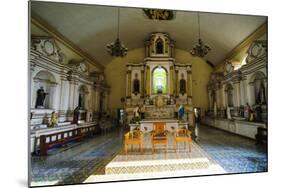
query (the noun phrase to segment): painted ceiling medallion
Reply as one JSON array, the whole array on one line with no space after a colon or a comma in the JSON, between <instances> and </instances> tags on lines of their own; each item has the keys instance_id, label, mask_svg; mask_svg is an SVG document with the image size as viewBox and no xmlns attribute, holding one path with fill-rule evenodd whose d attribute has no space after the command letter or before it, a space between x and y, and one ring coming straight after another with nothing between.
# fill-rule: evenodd
<instances>
[{"instance_id":1,"label":"painted ceiling medallion","mask_svg":"<svg viewBox=\"0 0 281 188\"><path fill-rule=\"evenodd\" d=\"M175 12L170 10L166 10L150 9L143 9L143 11L145 15L148 19L157 20L173 20L175 17Z\"/></svg>"}]
</instances>

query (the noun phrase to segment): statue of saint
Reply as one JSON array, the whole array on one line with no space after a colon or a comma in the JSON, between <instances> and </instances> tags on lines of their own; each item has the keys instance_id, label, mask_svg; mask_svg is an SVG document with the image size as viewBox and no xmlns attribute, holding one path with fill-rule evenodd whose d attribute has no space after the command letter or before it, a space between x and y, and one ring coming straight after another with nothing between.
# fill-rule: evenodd
<instances>
[{"instance_id":1,"label":"statue of saint","mask_svg":"<svg viewBox=\"0 0 281 188\"><path fill-rule=\"evenodd\" d=\"M186 80L184 78L184 74L182 74L181 77L182 77L180 81L180 92L183 96L186 92Z\"/></svg>"},{"instance_id":2,"label":"statue of saint","mask_svg":"<svg viewBox=\"0 0 281 188\"><path fill-rule=\"evenodd\" d=\"M44 107L44 101L47 94L48 96L48 93L45 93L45 92L42 86L41 85L40 89L37 90L37 96L36 101L35 108L42 107Z\"/></svg>"},{"instance_id":3,"label":"statue of saint","mask_svg":"<svg viewBox=\"0 0 281 188\"><path fill-rule=\"evenodd\" d=\"M49 120L49 126L52 127L56 126L58 124L58 120L57 116L55 112L52 112L51 117Z\"/></svg>"},{"instance_id":4,"label":"statue of saint","mask_svg":"<svg viewBox=\"0 0 281 188\"><path fill-rule=\"evenodd\" d=\"M255 115L254 113L255 117L254 115L256 121L258 122L262 122L262 110L261 105L257 105L255 109Z\"/></svg>"},{"instance_id":5,"label":"statue of saint","mask_svg":"<svg viewBox=\"0 0 281 188\"><path fill-rule=\"evenodd\" d=\"M163 54L163 41L159 38L158 40L157 38L156 45L156 53L159 54Z\"/></svg>"},{"instance_id":6,"label":"statue of saint","mask_svg":"<svg viewBox=\"0 0 281 188\"><path fill-rule=\"evenodd\" d=\"M135 78L133 82L133 92L136 96L139 92L140 94L140 82L138 78L138 74L136 72L135 77Z\"/></svg>"},{"instance_id":7,"label":"statue of saint","mask_svg":"<svg viewBox=\"0 0 281 188\"><path fill-rule=\"evenodd\" d=\"M263 84L261 84L260 89L258 95L259 101L260 102L256 104L266 104L265 93L265 88Z\"/></svg>"},{"instance_id":8,"label":"statue of saint","mask_svg":"<svg viewBox=\"0 0 281 188\"><path fill-rule=\"evenodd\" d=\"M182 120L185 112L184 106L182 105L181 104L178 110L178 116L179 120Z\"/></svg>"},{"instance_id":9,"label":"statue of saint","mask_svg":"<svg viewBox=\"0 0 281 188\"><path fill-rule=\"evenodd\" d=\"M140 109L138 105L134 108L133 112L134 114L134 119L137 123L140 119Z\"/></svg>"},{"instance_id":10,"label":"statue of saint","mask_svg":"<svg viewBox=\"0 0 281 188\"><path fill-rule=\"evenodd\" d=\"M248 103L246 103L246 106L244 114L246 119L250 121L253 121L254 115L253 111Z\"/></svg>"}]
</instances>

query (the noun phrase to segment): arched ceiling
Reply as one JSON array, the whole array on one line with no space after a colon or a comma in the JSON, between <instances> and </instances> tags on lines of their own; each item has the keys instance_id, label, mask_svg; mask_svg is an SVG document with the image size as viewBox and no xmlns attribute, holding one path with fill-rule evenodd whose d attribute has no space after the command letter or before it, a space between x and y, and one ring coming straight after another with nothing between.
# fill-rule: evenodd
<instances>
[{"instance_id":1,"label":"arched ceiling","mask_svg":"<svg viewBox=\"0 0 281 188\"><path fill-rule=\"evenodd\" d=\"M65 37L104 66L113 59L106 51L106 45L114 41L117 35L117 7L110 7L90 5L84 5L61 3L39 2L31 1L31 12L32 16L36 16L43 20ZM137 48L143 48L145 39L153 32L164 32L169 34L172 39L176 41L176 48L182 49L188 51L198 42L198 35L197 12L190 12L176 11L175 19L167 21L163 21L151 20L145 17L142 9L130 8L120 8L120 38L122 42L130 50ZM228 53L265 22L268 18L260 16L251 16L224 14L204 13L200 13L201 27L201 37L203 41L211 46L213 50L204 58L215 64L220 62L226 57Z\"/></svg>"}]
</instances>

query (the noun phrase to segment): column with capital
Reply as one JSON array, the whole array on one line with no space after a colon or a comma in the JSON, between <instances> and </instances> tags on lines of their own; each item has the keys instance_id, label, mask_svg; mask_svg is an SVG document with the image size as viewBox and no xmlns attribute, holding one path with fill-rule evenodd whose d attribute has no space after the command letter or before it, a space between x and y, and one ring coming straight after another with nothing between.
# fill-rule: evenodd
<instances>
[{"instance_id":1,"label":"column with capital","mask_svg":"<svg viewBox=\"0 0 281 188\"><path fill-rule=\"evenodd\" d=\"M170 95L174 95L174 67L172 64L170 67Z\"/></svg>"},{"instance_id":2,"label":"column with capital","mask_svg":"<svg viewBox=\"0 0 281 188\"><path fill-rule=\"evenodd\" d=\"M148 65L146 68L146 94L149 95L150 95L150 68Z\"/></svg>"},{"instance_id":3,"label":"column with capital","mask_svg":"<svg viewBox=\"0 0 281 188\"><path fill-rule=\"evenodd\" d=\"M60 91L61 89L60 94L60 103L58 115L59 121L63 121L67 120L65 118L66 112L68 108L69 96L69 84L66 76L65 75L61 75L61 86Z\"/></svg>"}]
</instances>

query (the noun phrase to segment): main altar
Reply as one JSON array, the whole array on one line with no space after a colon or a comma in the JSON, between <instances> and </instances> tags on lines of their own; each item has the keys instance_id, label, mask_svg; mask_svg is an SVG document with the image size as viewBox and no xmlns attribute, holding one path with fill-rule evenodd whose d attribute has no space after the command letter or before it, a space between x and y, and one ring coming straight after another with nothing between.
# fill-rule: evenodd
<instances>
[{"instance_id":1,"label":"main altar","mask_svg":"<svg viewBox=\"0 0 281 188\"><path fill-rule=\"evenodd\" d=\"M178 108L182 105L185 109L185 114L183 120L187 122L191 127L194 123L192 100L192 65L181 63L176 61L174 47L175 49L175 42L165 33L152 33L145 42L145 59L141 62L127 62L126 83L126 97L125 102L126 118L126 122L131 124L134 117L134 110L139 107L142 121L149 121L153 120L166 121L176 120Z\"/></svg>"}]
</instances>

